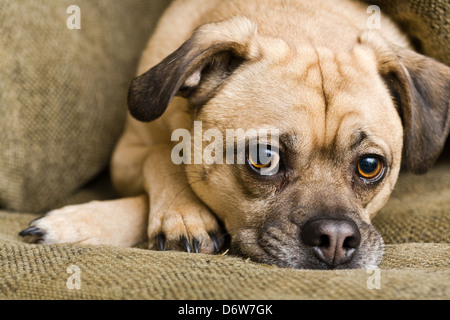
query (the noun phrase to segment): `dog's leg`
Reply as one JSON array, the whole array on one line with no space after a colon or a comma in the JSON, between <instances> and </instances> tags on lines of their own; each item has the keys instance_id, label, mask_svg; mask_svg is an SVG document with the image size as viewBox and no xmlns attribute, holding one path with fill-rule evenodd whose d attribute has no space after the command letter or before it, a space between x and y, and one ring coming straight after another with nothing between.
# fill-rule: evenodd
<instances>
[{"instance_id":1,"label":"dog's leg","mask_svg":"<svg viewBox=\"0 0 450 320\"><path fill-rule=\"evenodd\" d=\"M161 250L181 250L191 252L211 253L219 250L221 244L220 229L217 219L194 193L187 179L184 167L175 165L171 160L171 144L154 146L143 167L144 187L149 194L150 202L150 211L148 229L149 247Z\"/></svg>"},{"instance_id":2,"label":"dog's leg","mask_svg":"<svg viewBox=\"0 0 450 320\"><path fill-rule=\"evenodd\" d=\"M212 253L218 251L223 242L220 227L216 218L194 193L187 179L183 167L174 165L171 160L171 145L162 144L157 146L148 148L146 152L147 156L143 166L144 188L150 197L144 195L135 197L109 201L96 201L84 204L68 206L50 212L42 218L32 222L29 227L21 232L20 236L34 236L36 240L43 244L70 243L101 245L110 245L127 247L132 246L148 239L150 248L162 250L176 250L192 252Z\"/></svg>"},{"instance_id":3,"label":"dog's leg","mask_svg":"<svg viewBox=\"0 0 450 320\"><path fill-rule=\"evenodd\" d=\"M64 243L93 244L91 245L109 245L127 247L135 245L146 240L146 228L148 217L148 197L144 195L136 197L109 201L96 201L84 204L68 206L60 209L49 212L46 216L30 223L30 227L24 230L19 234L22 236L33 236L35 241L45 244Z\"/></svg>"},{"instance_id":4,"label":"dog's leg","mask_svg":"<svg viewBox=\"0 0 450 320\"><path fill-rule=\"evenodd\" d=\"M178 110L184 110L184 106L178 104L187 102L179 101L173 102L161 119L148 124L139 122L128 116L127 128L117 146L112 159L111 166L112 180L117 190L124 196L133 196L144 192L148 194L150 203L148 229L149 248L160 250L179 250L195 252L210 253L218 250L224 242L217 219L195 194L188 181L184 165L175 165L170 157L173 145L170 139L171 134L170 127L183 128L190 124L190 119L177 114ZM194 182L202 177L201 176L192 177Z\"/></svg>"}]
</instances>

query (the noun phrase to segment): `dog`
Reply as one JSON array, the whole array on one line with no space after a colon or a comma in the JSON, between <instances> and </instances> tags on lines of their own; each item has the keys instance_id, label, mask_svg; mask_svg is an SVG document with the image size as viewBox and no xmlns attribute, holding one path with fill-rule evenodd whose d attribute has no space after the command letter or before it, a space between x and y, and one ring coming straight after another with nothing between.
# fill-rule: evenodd
<instances>
[{"instance_id":1,"label":"dog","mask_svg":"<svg viewBox=\"0 0 450 320\"><path fill-rule=\"evenodd\" d=\"M71 243L99 245L132 246L147 240L150 249L182 251L211 254L228 245L231 253L250 258L254 261L289 268L330 269L365 268L379 265L383 256L383 240L370 221L387 202L402 167L420 175L430 169L442 151L450 129L450 68L413 50L406 36L384 15L379 30L369 30L367 26L367 5L351 0L318 1L306 0L177 0L167 9L142 56L136 77L131 84L128 97L129 112L125 128L111 159L111 177L121 199L70 206L50 212L19 234L44 244ZM246 152L244 164L226 164L198 162L177 165L171 160L175 143L171 134L178 129L193 130L193 121L201 123L203 130L214 130L224 133L228 129L273 129L279 132L277 139L257 140L259 150L269 158L264 161ZM274 165L278 168L273 175L260 175L261 168ZM202 139L202 148L208 145L208 139ZM232 141L245 139L238 135ZM225 149L233 147L226 142Z\"/></svg>"}]
</instances>

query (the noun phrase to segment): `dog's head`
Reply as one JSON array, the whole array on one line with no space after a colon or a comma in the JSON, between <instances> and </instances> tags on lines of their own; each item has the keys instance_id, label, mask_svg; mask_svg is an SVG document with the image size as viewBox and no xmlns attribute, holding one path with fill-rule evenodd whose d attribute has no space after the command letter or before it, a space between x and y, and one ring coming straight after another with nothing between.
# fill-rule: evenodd
<instances>
[{"instance_id":1,"label":"dog's head","mask_svg":"<svg viewBox=\"0 0 450 320\"><path fill-rule=\"evenodd\" d=\"M383 207L395 185L402 164L416 173L423 173L435 162L443 147L450 128L450 69L434 60L395 46L372 34L362 34L355 38L353 47L339 51L305 44L294 48L284 40L259 35L255 24L242 16L224 22L208 24L197 29L188 41L161 63L134 80L129 95L129 106L132 115L139 120L151 121L161 116L174 96L178 95L189 99L193 119L202 122L203 131L214 129L227 137L226 129L277 129L279 134L276 138L244 137L258 142L260 151L268 157L264 161L246 151L244 163L231 165L207 162L186 166L192 187L205 204L222 220L231 237L231 248L236 252L260 262L298 268L360 268L376 265L382 260L383 241L371 224L371 218ZM242 135L216 144L214 151L234 149ZM272 174L260 174L265 167L276 167ZM204 139L203 147L210 146L211 142Z\"/></svg>"}]
</instances>

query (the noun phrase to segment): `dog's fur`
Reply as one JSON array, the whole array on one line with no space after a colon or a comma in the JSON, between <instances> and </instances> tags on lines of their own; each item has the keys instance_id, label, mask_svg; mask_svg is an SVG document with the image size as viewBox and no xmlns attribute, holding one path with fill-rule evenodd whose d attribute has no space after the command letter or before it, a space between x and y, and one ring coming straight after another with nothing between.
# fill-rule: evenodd
<instances>
[{"instance_id":1,"label":"dog's fur","mask_svg":"<svg viewBox=\"0 0 450 320\"><path fill-rule=\"evenodd\" d=\"M35 235L44 243L75 243L131 246L148 239L150 248L165 250L183 250L207 253L217 251L224 241L220 220L231 238L231 250L260 262L295 268L361 268L379 264L382 258L383 241L371 224L371 219L387 202L402 166L417 173L426 172L438 157L444 145L450 129L450 69L434 60L411 51L406 37L383 15L380 30L367 30L367 6L355 1L269 0L178 0L167 10L143 55L137 77L132 84L129 95L130 116L112 159L112 178L117 189L125 198L113 201L96 202L59 209L34 222L21 235ZM276 177L263 179L250 173L246 165L195 164L177 166L171 162L172 132L179 128L192 129L193 120L202 121L203 129L245 129L274 128L279 130L284 167ZM360 239L352 258L338 263L324 263L313 247L304 242L304 227L321 219L356 224ZM375 154L384 159L384 178L375 184L365 181L356 174L357 161L366 154Z\"/></svg>"}]
</instances>

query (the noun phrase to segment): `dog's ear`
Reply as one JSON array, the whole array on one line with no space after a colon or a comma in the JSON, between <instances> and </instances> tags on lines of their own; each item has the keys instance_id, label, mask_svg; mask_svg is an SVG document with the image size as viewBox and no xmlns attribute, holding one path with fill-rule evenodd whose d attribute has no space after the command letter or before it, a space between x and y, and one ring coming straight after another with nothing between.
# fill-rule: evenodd
<instances>
[{"instance_id":1,"label":"dog's ear","mask_svg":"<svg viewBox=\"0 0 450 320\"><path fill-rule=\"evenodd\" d=\"M384 74L383 76L394 98L404 125L404 143L403 160L407 169L418 174L425 173L435 162L444 148L450 129L450 68L430 58L406 49L397 48L395 50L399 60L397 67Z\"/></svg>"},{"instance_id":2,"label":"dog's ear","mask_svg":"<svg viewBox=\"0 0 450 320\"><path fill-rule=\"evenodd\" d=\"M435 162L444 148L450 129L450 68L434 59L421 55L410 50L393 45L388 45L388 49L382 45L375 45L378 56L378 67L381 75L390 91L403 123L404 132L403 165L409 170L417 174L425 173Z\"/></svg>"},{"instance_id":3,"label":"dog's ear","mask_svg":"<svg viewBox=\"0 0 450 320\"><path fill-rule=\"evenodd\" d=\"M244 62L258 56L258 50L253 40L256 34L256 25L243 16L221 22L206 24L196 29L191 37L182 46L153 68L133 80L128 95L128 104L131 115L138 120L145 122L150 122L160 117L166 109L174 96L182 96L190 99L192 103L197 105L202 104L209 100L225 80Z\"/></svg>"}]
</instances>

